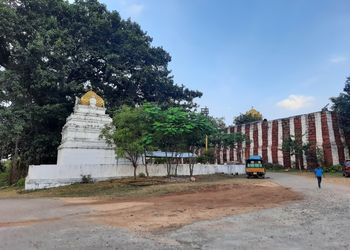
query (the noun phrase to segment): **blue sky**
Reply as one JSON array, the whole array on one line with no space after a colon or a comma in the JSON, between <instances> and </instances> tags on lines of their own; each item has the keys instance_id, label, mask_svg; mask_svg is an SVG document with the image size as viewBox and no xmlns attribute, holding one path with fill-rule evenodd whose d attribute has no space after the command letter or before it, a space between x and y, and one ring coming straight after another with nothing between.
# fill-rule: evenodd
<instances>
[{"instance_id":1,"label":"blue sky","mask_svg":"<svg viewBox=\"0 0 350 250\"><path fill-rule=\"evenodd\" d=\"M203 97L196 101L202 106L208 106L211 115L225 118L227 124L231 124L233 117L248 110L253 106L262 113L265 118L270 119L280 118L303 113L317 111L330 102L329 97L338 95L343 89L346 77L350 75L350 0L221 0L100 0L111 10L117 10L123 18L130 18L138 23L153 39L153 46L161 46L173 56L170 65L175 82L203 92Z\"/></svg>"}]
</instances>

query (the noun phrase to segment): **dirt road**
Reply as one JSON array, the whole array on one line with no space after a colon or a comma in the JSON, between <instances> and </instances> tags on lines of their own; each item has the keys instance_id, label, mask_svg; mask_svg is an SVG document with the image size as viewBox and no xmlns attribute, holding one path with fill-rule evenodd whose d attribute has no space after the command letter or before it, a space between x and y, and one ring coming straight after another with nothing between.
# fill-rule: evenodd
<instances>
[{"instance_id":1,"label":"dirt road","mask_svg":"<svg viewBox=\"0 0 350 250\"><path fill-rule=\"evenodd\" d=\"M284 174L270 174L272 181L304 194L304 200L298 199L290 193L293 202L278 207L274 206L283 199L267 202L260 201L260 206L266 208L241 214L232 215L219 219L215 216L207 217L212 220L198 222L175 229L157 230L150 233L129 229L138 225L127 227L119 221L127 221L126 217L133 213L130 207L125 206L122 214L103 216L107 211L105 204L91 204L91 200L79 200L80 204L68 204L60 199L6 199L0 200L0 249L350 249L349 229L350 221L350 187L325 183L323 190L317 190L315 180L309 178ZM172 206L182 201L169 198L162 201L141 201L131 207L140 206L149 209L150 204ZM84 219L91 216L92 206L94 213L103 212L99 218L103 219L102 223ZM208 208L203 215L212 209L209 194L205 201ZM175 216L162 216L168 219L170 224L175 221ZM223 204L230 204L230 199L224 199L226 195L221 195ZM277 190L265 188L264 194ZM224 189L216 191L221 194L229 191ZM226 206L222 205L222 212L228 211ZM255 194L254 199L259 200L260 197ZM189 193L188 199L195 199ZM119 216L125 220L116 220ZM161 212L154 217L161 217ZM114 211L115 205L109 208Z\"/></svg>"}]
</instances>

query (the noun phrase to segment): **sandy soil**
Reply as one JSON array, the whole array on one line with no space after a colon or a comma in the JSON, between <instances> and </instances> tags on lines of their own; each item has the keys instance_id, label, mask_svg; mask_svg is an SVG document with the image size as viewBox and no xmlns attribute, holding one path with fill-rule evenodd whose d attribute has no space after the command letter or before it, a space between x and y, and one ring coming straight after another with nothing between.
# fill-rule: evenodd
<instances>
[{"instance_id":1,"label":"sandy soil","mask_svg":"<svg viewBox=\"0 0 350 250\"><path fill-rule=\"evenodd\" d=\"M339 175L340 176L329 175L331 174L326 173L322 181L323 185L327 185L327 183L338 184L348 186L350 186L350 179L348 176L347 178ZM304 172L300 173L292 173L299 176L302 176L315 179L315 183L317 183L317 181L314 174L310 172Z\"/></svg>"},{"instance_id":2,"label":"sandy soil","mask_svg":"<svg viewBox=\"0 0 350 250\"><path fill-rule=\"evenodd\" d=\"M63 199L67 206L90 206L91 212L85 217L88 221L126 228L138 231L147 231L156 232L159 230L172 229L201 220L207 220L260 209L274 207L283 202L298 200L302 198L300 194L271 182L260 182L262 183L251 185L245 184L234 184L216 185L204 187L195 192L189 193L180 193L156 197L141 199L126 199L100 200L85 198L65 198Z\"/></svg>"}]
</instances>

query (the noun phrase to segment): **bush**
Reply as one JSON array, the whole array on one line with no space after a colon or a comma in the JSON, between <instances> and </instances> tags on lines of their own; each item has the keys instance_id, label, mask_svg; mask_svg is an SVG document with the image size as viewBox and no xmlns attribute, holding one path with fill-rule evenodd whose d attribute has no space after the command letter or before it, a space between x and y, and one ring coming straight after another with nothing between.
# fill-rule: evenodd
<instances>
[{"instance_id":1,"label":"bush","mask_svg":"<svg viewBox=\"0 0 350 250\"><path fill-rule=\"evenodd\" d=\"M338 164L338 165L329 166L324 168L324 171L328 173L335 173L342 172L342 165Z\"/></svg>"},{"instance_id":2,"label":"bush","mask_svg":"<svg viewBox=\"0 0 350 250\"><path fill-rule=\"evenodd\" d=\"M155 157L154 164L165 164L166 162L166 158L156 158Z\"/></svg>"},{"instance_id":3,"label":"bush","mask_svg":"<svg viewBox=\"0 0 350 250\"><path fill-rule=\"evenodd\" d=\"M0 173L0 187L4 187L9 186L9 174L6 170L6 172Z\"/></svg>"},{"instance_id":4,"label":"bush","mask_svg":"<svg viewBox=\"0 0 350 250\"><path fill-rule=\"evenodd\" d=\"M270 163L266 163L265 165L264 163L265 168L269 170L283 170L285 169L283 165Z\"/></svg>"},{"instance_id":5,"label":"bush","mask_svg":"<svg viewBox=\"0 0 350 250\"><path fill-rule=\"evenodd\" d=\"M138 177L142 178L146 177L145 173L142 172L138 174Z\"/></svg>"},{"instance_id":6,"label":"bush","mask_svg":"<svg viewBox=\"0 0 350 250\"><path fill-rule=\"evenodd\" d=\"M24 188L25 184L25 178L21 177L23 178L21 178L16 182L15 186L20 188Z\"/></svg>"},{"instance_id":7,"label":"bush","mask_svg":"<svg viewBox=\"0 0 350 250\"><path fill-rule=\"evenodd\" d=\"M209 163L213 164L215 161L215 153L213 149L210 149L206 151L201 155L196 158L196 159L198 163L203 163L201 164Z\"/></svg>"},{"instance_id":8,"label":"bush","mask_svg":"<svg viewBox=\"0 0 350 250\"><path fill-rule=\"evenodd\" d=\"M88 183L92 183L93 182L93 178L92 180L91 175L81 175L82 178L81 183L86 183L84 184Z\"/></svg>"},{"instance_id":9,"label":"bush","mask_svg":"<svg viewBox=\"0 0 350 250\"><path fill-rule=\"evenodd\" d=\"M5 163L0 161L0 173L1 173L5 172L6 168Z\"/></svg>"}]
</instances>

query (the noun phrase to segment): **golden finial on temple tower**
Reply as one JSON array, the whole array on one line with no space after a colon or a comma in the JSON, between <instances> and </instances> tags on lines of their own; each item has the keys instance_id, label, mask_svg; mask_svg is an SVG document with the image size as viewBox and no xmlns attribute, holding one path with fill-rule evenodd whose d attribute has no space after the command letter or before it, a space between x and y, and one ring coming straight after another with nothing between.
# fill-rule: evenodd
<instances>
[{"instance_id":1,"label":"golden finial on temple tower","mask_svg":"<svg viewBox=\"0 0 350 250\"><path fill-rule=\"evenodd\" d=\"M81 105L91 106L101 107L105 107L105 103L103 99L93 91L91 90L90 90L81 97L79 103Z\"/></svg>"},{"instance_id":2,"label":"golden finial on temple tower","mask_svg":"<svg viewBox=\"0 0 350 250\"><path fill-rule=\"evenodd\" d=\"M247 110L246 115L248 115L252 117L258 118L262 118L262 114L258 111L252 106L252 107L248 112Z\"/></svg>"}]
</instances>

